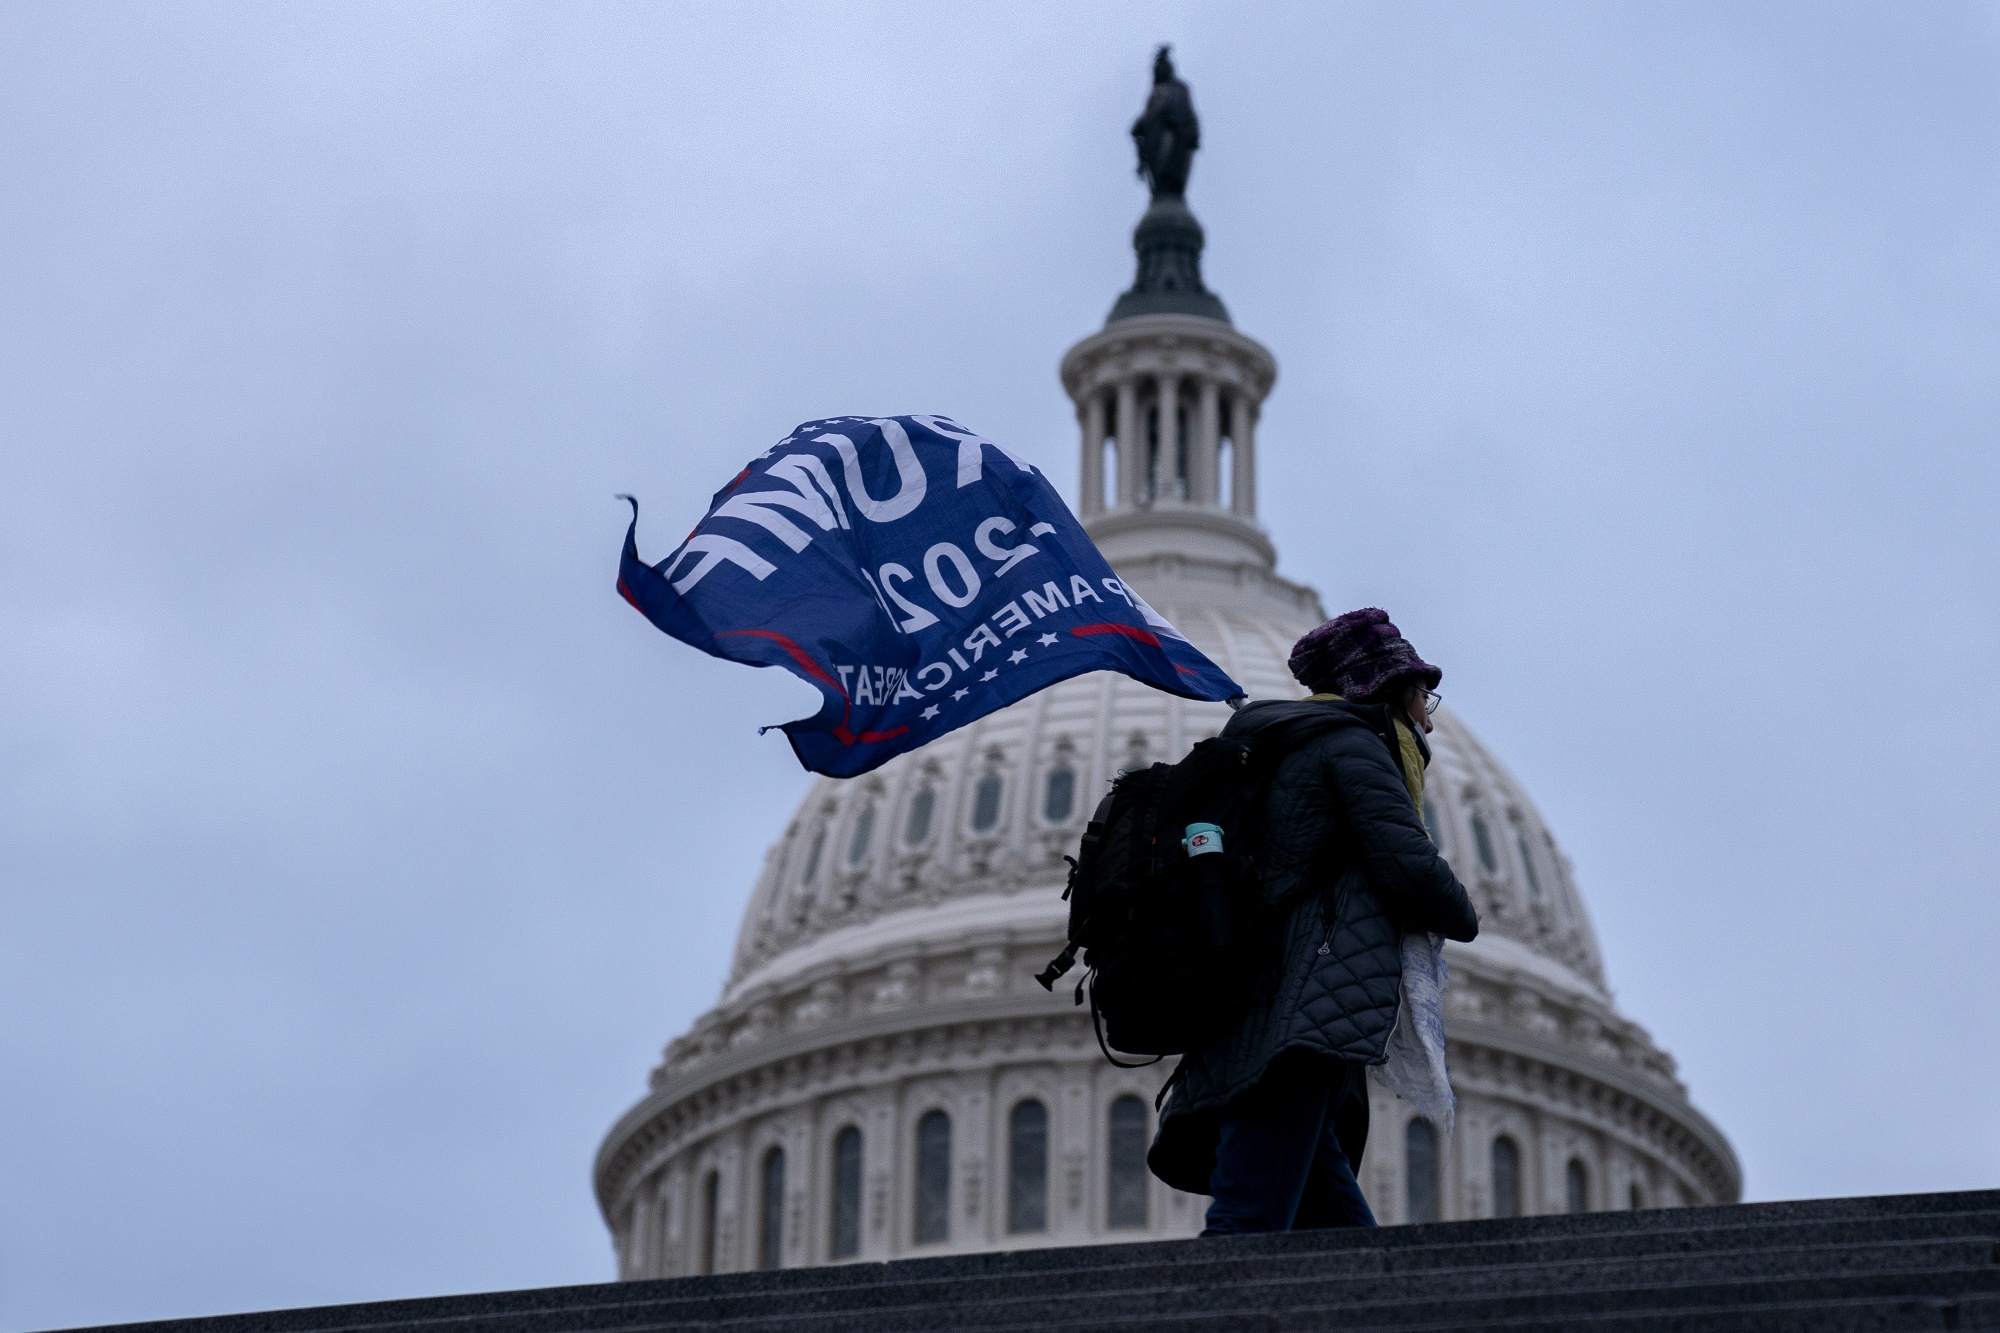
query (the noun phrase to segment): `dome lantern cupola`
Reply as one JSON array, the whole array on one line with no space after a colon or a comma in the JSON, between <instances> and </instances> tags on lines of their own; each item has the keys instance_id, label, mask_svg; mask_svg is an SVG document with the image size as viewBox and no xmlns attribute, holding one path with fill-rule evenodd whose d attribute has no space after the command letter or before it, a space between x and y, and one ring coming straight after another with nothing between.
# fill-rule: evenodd
<instances>
[{"instance_id":1,"label":"dome lantern cupola","mask_svg":"<svg viewBox=\"0 0 2000 1333\"><path fill-rule=\"evenodd\" d=\"M1165 46L1156 56L1153 90L1133 131L1141 175L1152 187L1151 203L1133 235L1138 267L1133 286L1118 299L1103 329L1076 344L1062 360L1061 379L1075 406L1081 431L1079 515L1110 561L1146 586L1149 566L1167 554L1194 563L1209 580L1261 582L1275 566L1275 549L1256 519L1256 427L1262 405L1276 378L1276 361L1262 345L1234 328L1222 303L1202 282L1199 259L1205 238L1183 195L1200 135L1188 88L1175 74ZM1270 590L1297 606L1303 591L1288 585Z\"/></svg>"}]
</instances>

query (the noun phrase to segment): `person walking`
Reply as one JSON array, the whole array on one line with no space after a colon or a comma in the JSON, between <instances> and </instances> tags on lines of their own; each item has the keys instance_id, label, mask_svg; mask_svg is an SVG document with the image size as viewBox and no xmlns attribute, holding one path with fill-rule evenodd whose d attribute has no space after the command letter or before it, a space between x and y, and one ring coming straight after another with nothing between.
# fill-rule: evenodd
<instances>
[{"instance_id":1,"label":"person walking","mask_svg":"<svg viewBox=\"0 0 2000 1333\"><path fill-rule=\"evenodd\" d=\"M1298 640L1287 665L1311 694L1306 700L1251 702L1236 713L1221 735L1248 740L1267 727L1311 714L1340 722L1279 760L1265 798L1257 884L1282 936L1249 1010L1178 1065L1148 1162L1155 1175L1176 1189L1213 1196L1203 1236L1376 1224L1356 1177L1369 1129L1366 1068L1392 1059L1403 1064L1396 1087L1430 1083L1448 1115L1437 989L1405 987L1405 958L1420 972L1437 956L1433 935L1470 942L1480 924L1467 893L1437 850L1422 820L1422 788L1440 669L1424 661L1380 608L1363 608L1325 622Z\"/></svg>"}]
</instances>

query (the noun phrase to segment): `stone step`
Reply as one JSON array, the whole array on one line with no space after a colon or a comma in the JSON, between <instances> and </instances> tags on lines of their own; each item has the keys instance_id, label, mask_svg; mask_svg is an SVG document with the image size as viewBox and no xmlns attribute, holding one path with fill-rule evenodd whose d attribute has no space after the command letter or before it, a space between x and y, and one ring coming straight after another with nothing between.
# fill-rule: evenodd
<instances>
[{"instance_id":1,"label":"stone step","mask_svg":"<svg viewBox=\"0 0 2000 1333\"><path fill-rule=\"evenodd\" d=\"M1060 1303L1082 1297L1128 1299L1136 1308L1155 1295L1191 1289L1214 1293L1266 1283L1295 1303L1309 1299L1308 1286L1346 1301L1414 1299L1434 1289L1525 1292L1589 1286L1687 1281L1718 1275L1798 1276L1852 1272L1919 1272L1929 1268L1974 1267L1991 1261L2000 1232L2000 1213L1895 1219L1893 1230L1928 1234L1932 1239L1837 1243L1834 1237L1853 1232L1851 1222L1635 1234L1545 1242L1522 1240L1409 1248L1383 1246L1238 1259L1213 1254L1242 1242L1179 1243L1180 1263L1106 1263L1039 1274L1025 1297L1020 1276L908 1272L953 1264L950 1259L857 1269L799 1270L795 1277L853 1277L872 1270L882 1280L778 1284L779 1274L738 1275L736 1291L716 1290L721 1279L639 1284L613 1289L621 1298L582 1308L501 1316L489 1326L518 1333L673 1326L758 1317L775 1304L811 1310L819 1319L844 1311L923 1312L935 1304L953 1308L962 1324L1006 1322L1005 1303L1027 1299ZM1031 1318L1063 1319L1063 1310L1054 1307ZM1124 1259L1114 1248L1093 1252L1106 1260Z\"/></svg>"},{"instance_id":2,"label":"stone step","mask_svg":"<svg viewBox=\"0 0 2000 1333\"><path fill-rule=\"evenodd\" d=\"M645 1333L727 1329L772 1333L905 1333L935 1329L1382 1329L1580 1327L1586 1323L1633 1329L1994 1327L2000 1312L2000 1191L1971 1192L1479 1221L1379 1229L1035 1250L366 1304L122 1326L122 1333Z\"/></svg>"},{"instance_id":3,"label":"stone step","mask_svg":"<svg viewBox=\"0 0 2000 1333\"><path fill-rule=\"evenodd\" d=\"M972 1256L638 1284L608 1290L621 1293L618 1304L647 1304L664 1316L691 1281L699 1284L700 1298L716 1302L714 1318L746 1314L744 1303L780 1290L824 1308L884 1299L877 1293L893 1289L940 1299L975 1300L986 1288L1008 1288L1029 1277L1042 1293L1100 1290L1108 1286L1175 1285L1346 1274L1366 1275L1638 1256L1721 1254L1727 1263L1745 1251L1781 1248L1806 1249L1956 1237L1982 1256L2000 1234L2000 1212L1898 1215L1874 1223L1853 1219L1692 1230L1682 1229L1488 1241L1467 1239L1423 1246L1406 1243L1418 1231L1482 1232L1497 1228L1495 1223L1288 1238L1287 1253L1272 1253L1267 1237ZM579 1318L585 1326L615 1316L607 1312Z\"/></svg>"},{"instance_id":4,"label":"stone step","mask_svg":"<svg viewBox=\"0 0 2000 1333\"><path fill-rule=\"evenodd\" d=\"M1920 1297L1940 1300L2000 1297L2000 1273L1984 1268L1863 1275L1746 1278L1729 1281L1639 1281L1583 1290L1554 1285L1511 1292L1373 1289L1317 1290L1313 1288L1274 1290L1268 1285L1113 1294L1071 1302L1019 1301L975 1307L938 1305L811 1315L764 1315L741 1319L629 1325L651 1329L731 1328L766 1333L905 1333L941 1327L940 1313L948 1310L950 1327L986 1330L1089 1329L1113 1320L1143 1327L1167 1327L1192 1314L1214 1327L1273 1319L1298 1321L1309 1328L1315 1319L1347 1329L1476 1326L1479 1321L1598 1317L1622 1314L1662 1314L1677 1310Z\"/></svg>"},{"instance_id":5,"label":"stone step","mask_svg":"<svg viewBox=\"0 0 2000 1333\"><path fill-rule=\"evenodd\" d=\"M1694 1307L1627 1313L1538 1314L1524 1317L1495 1317L1485 1312L1441 1322L1390 1325L1357 1323L1352 1311L1340 1308L1275 1311L1247 1317L1239 1313L1120 1320L1088 1325L1038 1326L1042 1333L1082 1333L1086 1327L1114 1333L1326 1333L1367 1333L1372 1329L1393 1329L1395 1333L1500 1333L1507 1330L1564 1333L1608 1330L1612 1333L1902 1333L1920 1330L2000 1330L2000 1299L1985 1297L1938 1298L1899 1296L1894 1298ZM1022 1333L1021 1325L1006 1333Z\"/></svg>"},{"instance_id":6,"label":"stone step","mask_svg":"<svg viewBox=\"0 0 2000 1333\"><path fill-rule=\"evenodd\" d=\"M1567 1254L1559 1242L1526 1259L1405 1263L1410 1256L1389 1252L1259 1257L1246 1262L1197 1256L1180 1264L1118 1265L1045 1274L1027 1285L1018 1277L913 1277L879 1283L732 1292L672 1290L593 1308L525 1314L492 1325L516 1333L696 1326L712 1322L770 1317L773 1306L808 1309L815 1320L864 1311L885 1331L947 1307L961 1326L1069 1320L1073 1302L1087 1302L1093 1310L1156 1309L1196 1293L1214 1307L1240 1310L1302 1304L1413 1301L1439 1294L1515 1295L1734 1279L1919 1273L1991 1265L2000 1246L2000 1217L1991 1233L1956 1238L1781 1247L1734 1245L1701 1251L1640 1252L1593 1258Z\"/></svg>"}]
</instances>

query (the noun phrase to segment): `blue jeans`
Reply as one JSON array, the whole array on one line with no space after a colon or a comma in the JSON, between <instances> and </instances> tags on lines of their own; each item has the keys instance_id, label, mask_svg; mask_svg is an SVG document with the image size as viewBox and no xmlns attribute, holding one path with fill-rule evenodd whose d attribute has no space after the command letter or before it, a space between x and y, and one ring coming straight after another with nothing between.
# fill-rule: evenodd
<instances>
[{"instance_id":1,"label":"blue jeans","mask_svg":"<svg viewBox=\"0 0 2000 1333\"><path fill-rule=\"evenodd\" d=\"M1274 1059L1260 1082L1224 1109L1210 1184L1212 1199L1203 1236L1377 1225L1355 1176L1366 1141L1368 1108L1364 1067L1306 1051L1289 1051Z\"/></svg>"}]
</instances>

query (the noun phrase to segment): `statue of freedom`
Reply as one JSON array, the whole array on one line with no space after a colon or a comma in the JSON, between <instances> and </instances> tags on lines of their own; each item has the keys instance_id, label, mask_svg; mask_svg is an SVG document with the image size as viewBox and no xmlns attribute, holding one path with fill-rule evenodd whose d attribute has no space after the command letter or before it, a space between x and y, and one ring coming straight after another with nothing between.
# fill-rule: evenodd
<instances>
[{"instance_id":1,"label":"statue of freedom","mask_svg":"<svg viewBox=\"0 0 2000 1333\"><path fill-rule=\"evenodd\" d=\"M1138 152L1138 174L1149 183L1154 199L1183 196L1194 154L1199 146L1199 127L1188 86L1176 76L1170 56L1170 45L1161 45L1156 55L1153 74L1154 83L1144 110L1130 130Z\"/></svg>"}]
</instances>

